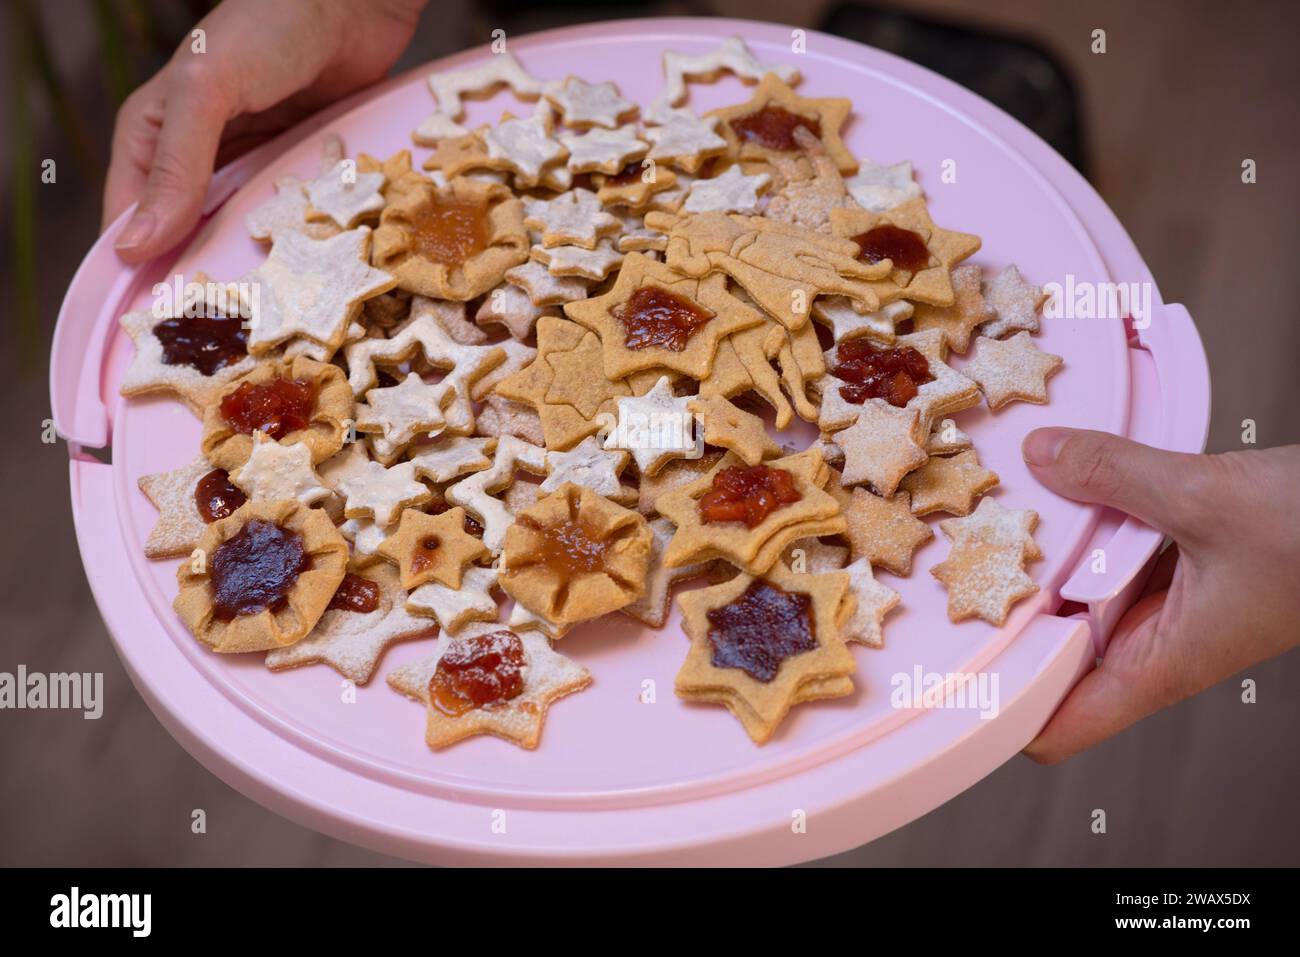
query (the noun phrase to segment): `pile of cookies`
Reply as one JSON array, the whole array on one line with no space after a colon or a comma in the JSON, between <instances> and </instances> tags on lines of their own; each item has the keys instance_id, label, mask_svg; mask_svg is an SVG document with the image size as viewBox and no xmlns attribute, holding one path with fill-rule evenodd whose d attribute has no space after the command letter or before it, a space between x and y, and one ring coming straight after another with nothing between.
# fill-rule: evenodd
<instances>
[{"instance_id":1,"label":"pile of cookies","mask_svg":"<svg viewBox=\"0 0 1300 957\"><path fill-rule=\"evenodd\" d=\"M182 556L174 609L195 638L218 653L262 652L273 671L318 662L363 685L393 641L437 638L430 655L387 676L392 688L424 703L430 747L486 732L535 748L548 704L589 684L590 672L554 649L572 627L615 613L661 628L675 583L696 580L678 598L687 639L675 689L683 700L725 704L757 743L768 739L793 704L853 692L851 641L881 647L884 619L900 597L873 574L910 575L913 552L934 535L923 516L938 514L952 550L932 572L948 591L949 617L1003 624L1013 603L1037 590L1025 567L1039 557L1034 515L982 496L999 483L951 417L979 403L1046 402L1046 380L1062 362L1033 344L1044 295L1011 267L992 277L968 262L981 240L935 223L907 162L884 166L857 159L840 138L850 100L800 97L796 68L760 63L738 37L705 56L664 53L665 91L643 111L610 82L536 78L508 51L475 68L430 77L438 108L412 135L428 156L348 157L338 136L328 136L317 178L282 177L246 225L266 256L248 275L219 283L198 275L183 309L121 318L137 349L122 394L172 393L204 419L201 446L190 464L138 481L161 515L144 548L151 558ZM461 98L505 87L537 106L530 114L467 130ZM746 102L700 115L684 107L689 83L726 72L754 86ZM948 358L974 350L959 371Z\"/></svg>"}]
</instances>

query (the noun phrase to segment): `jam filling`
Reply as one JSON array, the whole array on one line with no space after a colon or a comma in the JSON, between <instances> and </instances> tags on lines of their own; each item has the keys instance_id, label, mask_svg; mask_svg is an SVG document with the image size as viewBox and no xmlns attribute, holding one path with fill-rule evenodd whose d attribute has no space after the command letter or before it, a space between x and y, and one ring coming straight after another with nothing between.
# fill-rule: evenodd
<instances>
[{"instance_id":1,"label":"jam filling","mask_svg":"<svg viewBox=\"0 0 1300 957\"><path fill-rule=\"evenodd\" d=\"M876 263L889 259L894 268L914 272L921 270L929 264L930 255L925 243L919 234L890 224L883 224L852 238L860 250L859 258L868 263Z\"/></svg>"},{"instance_id":2,"label":"jam filling","mask_svg":"<svg viewBox=\"0 0 1300 957\"><path fill-rule=\"evenodd\" d=\"M425 569L433 564L440 542L439 538L435 535L428 535L419 540L416 544L410 563L410 570L412 575L418 575Z\"/></svg>"},{"instance_id":3,"label":"jam filling","mask_svg":"<svg viewBox=\"0 0 1300 957\"><path fill-rule=\"evenodd\" d=\"M153 333L162 346L162 361L167 365L189 365L205 376L210 376L224 367L239 361L247 355L247 333L239 317L212 316L184 316L165 320L154 327Z\"/></svg>"},{"instance_id":4,"label":"jam filling","mask_svg":"<svg viewBox=\"0 0 1300 957\"><path fill-rule=\"evenodd\" d=\"M714 317L714 313L682 296L663 288L648 285L637 288L626 301L613 309L612 314L623 324L625 331L625 346L629 349L661 348L676 352L683 351L695 333Z\"/></svg>"},{"instance_id":5,"label":"jam filling","mask_svg":"<svg viewBox=\"0 0 1300 957\"><path fill-rule=\"evenodd\" d=\"M348 572L338 587L327 606L327 610L344 610L364 614L374 612L379 607L380 587L378 582Z\"/></svg>"},{"instance_id":6,"label":"jam filling","mask_svg":"<svg viewBox=\"0 0 1300 957\"><path fill-rule=\"evenodd\" d=\"M227 622L236 617L268 610L275 612L285 607L288 594L300 575L311 567L311 561L298 534L265 520L251 519L232 537L214 550L209 560L209 577L213 594L214 618Z\"/></svg>"},{"instance_id":7,"label":"jam filling","mask_svg":"<svg viewBox=\"0 0 1300 957\"><path fill-rule=\"evenodd\" d=\"M837 348L837 364L835 375L846 382L839 389L841 397L848 403L861 404L869 398L881 398L896 407L903 407L918 394L919 386L934 379L925 356L911 347L876 349L863 338L842 342Z\"/></svg>"},{"instance_id":8,"label":"jam filling","mask_svg":"<svg viewBox=\"0 0 1300 957\"><path fill-rule=\"evenodd\" d=\"M735 466L722 469L714 475L711 489L697 502L703 523L742 522L748 528L755 528L777 509L801 500L802 496L795 487L793 475L787 471L759 464L747 467Z\"/></svg>"},{"instance_id":9,"label":"jam filling","mask_svg":"<svg viewBox=\"0 0 1300 957\"><path fill-rule=\"evenodd\" d=\"M760 579L754 581L741 596L724 606L708 611L709 638L713 648L712 665L721 668L739 668L758 681L771 682L785 659L817 648L809 594L788 592Z\"/></svg>"},{"instance_id":10,"label":"jam filling","mask_svg":"<svg viewBox=\"0 0 1300 957\"><path fill-rule=\"evenodd\" d=\"M640 180L645 168L642 164L643 160L635 160L628 163L617 173L606 177L604 183L609 186L620 187L630 185Z\"/></svg>"},{"instance_id":11,"label":"jam filling","mask_svg":"<svg viewBox=\"0 0 1300 957\"><path fill-rule=\"evenodd\" d=\"M449 265L459 264L487 248L488 234L485 208L481 203L447 198L435 195L429 204L414 215L410 226L414 253L434 263Z\"/></svg>"},{"instance_id":12,"label":"jam filling","mask_svg":"<svg viewBox=\"0 0 1300 957\"><path fill-rule=\"evenodd\" d=\"M238 433L249 434L259 430L276 440L309 426L315 405L316 383L306 380L289 380L278 376L262 383L245 382L221 399L220 411L227 424Z\"/></svg>"},{"instance_id":13,"label":"jam filling","mask_svg":"<svg viewBox=\"0 0 1300 957\"><path fill-rule=\"evenodd\" d=\"M196 485L194 494L196 509L202 520L207 524L229 516L247 501L245 493L230 482L227 471L218 468L211 471L199 479Z\"/></svg>"},{"instance_id":14,"label":"jam filling","mask_svg":"<svg viewBox=\"0 0 1300 957\"><path fill-rule=\"evenodd\" d=\"M820 139L821 127L817 120L793 113L778 106L769 105L749 115L730 120L730 126L740 139L768 148L781 151L795 151L800 149L798 142L794 137L795 129L802 127Z\"/></svg>"},{"instance_id":15,"label":"jam filling","mask_svg":"<svg viewBox=\"0 0 1300 957\"><path fill-rule=\"evenodd\" d=\"M522 642L515 634L504 630L454 641L439 660L429 685L430 700L436 709L449 717L457 717L477 708L482 708L517 697L523 692L524 684L522 670L526 663Z\"/></svg>"},{"instance_id":16,"label":"jam filling","mask_svg":"<svg viewBox=\"0 0 1300 957\"><path fill-rule=\"evenodd\" d=\"M598 537L580 520L571 519L558 524L539 528L541 541L537 556L541 564L566 577L599 571L604 567L606 554L611 543Z\"/></svg>"}]
</instances>

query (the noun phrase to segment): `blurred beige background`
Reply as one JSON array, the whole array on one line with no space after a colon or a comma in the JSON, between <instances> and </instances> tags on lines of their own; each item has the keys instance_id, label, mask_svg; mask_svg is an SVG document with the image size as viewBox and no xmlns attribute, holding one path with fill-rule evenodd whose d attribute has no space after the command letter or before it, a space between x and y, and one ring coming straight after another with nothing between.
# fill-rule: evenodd
<instances>
[{"instance_id":1,"label":"blurred beige background","mask_svg":"<svg viewBox=\"0 0 1300 957\"><path fill-rule=\"evenodd\" d=\"M1242 419L1256 420L1261 445L1298 441L1300 327L1295 318L1300 271L1283 259L1297 248L1296 179L1298 62L1293 49L1296 9L1287 3L1160 0L1061 4L1031 0L900 0L889 5L845 4L1027 41L1056 57L1077 90L1086 168L1145 255L1166 300L1188 304L1209 351L1214 387L1211 451L1239 448ZM38 328L22 334L14 320L0 324L0 363L10 435L1 452L0 499L8 508L0 574L8 604L0 671L103 671L107 704L99 722L64 712L0 712L0 865L361 865L398 863L295 826L237 794L189 758L152 717L121 669L86 586L69 515L65 448L39 443L40 422L49 414L44 359L61 294L97 231L99 182L67 161L58 184L36 191ZM1300 860L1293 796L1300 781L1300 756L1293 739L1300 722L1300 656L1294 655L1250 670L1259 687L1259 704L1243 706L1234 680L1164 713L1065 765L1045 770L1019 757L945 806L882 840L825 862L832 865L1296 865ZM497 25L513 33L600 17L681 14L744 16L818 28L839 4L748 2L628 5L480 4L451 0L427 15L399 69L482 42ZM102 27L89 12L95 5L59 0L38 6L54 67L69 81L68 96L102 158L112 119L104 74L122 76L128 65L101 62ZM0 244L4 299L12 307L19 293L14 275L14 182L37 173L17 168L7 152L0 182L6 229ZM65 158L70 149L47 102L30 101L35 156ZM6 129L17 135L11 71L5 70ZM1247 156L1258 161L1259 184L1242 186L1239 165ZM1099 837L1088 830L1093 808L1107 810L1110 833ZM1107 29L1108 53L1089 52L1090 31ZM193 808L207 811L208 834L189 833ZM892 27L873 36L889 47Z\"/></svg>"}]
</instances>

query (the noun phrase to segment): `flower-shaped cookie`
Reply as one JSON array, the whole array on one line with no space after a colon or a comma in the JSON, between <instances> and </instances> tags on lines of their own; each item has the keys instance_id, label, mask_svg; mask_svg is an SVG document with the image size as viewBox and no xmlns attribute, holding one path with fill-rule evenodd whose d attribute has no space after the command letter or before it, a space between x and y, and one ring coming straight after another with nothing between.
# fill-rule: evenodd
<instances>
[{"instance_id":1,"label":"flower-shaped cookie","mask_svg":"<svg viewBox=\"0 0 1300 957\"><path fill-rule=\"evenodd\" d=\"M487 292L502 281L508 269L528 259L529 240L523 221L523 205L506 187L493 183L459 178L440 188L431 183L409 186L394 198L384 211L374 237L373 262L397 277L400 288L433 298L465 301Z\"/></svg>"},{"instance_id":2,"label":"flower-shaped cookie","mask_svg":"<svg viewBox=\"0 0 1300 957\"><path fill-rule=\"evenodd\" d=\"M700 278L688 277L640 253L628 253L612 289L600 296L566 304L565 315L597 334L602 342L604 375L613 381L647 368L668 368L702 380L709 375L720 341L732 333L765 323L764 315L728 293L725 277L717 272Z\"/></svg>"},{"instance_id":3,"label":"flower-shaped cookie","mask_svg":"<svg viewBox=\"0 0 1300 957\"><path fill-rule=\"evenodd\" d=\"M568 483L519 514L506 535L500 579L501 586L518 602L557 627L557 637L574 624L620 609L644 595L653 535L641 514L617 505L588 489Z\"/></svg>"},{"instance_id":4,"label":"flower-shaped cookie","mask_svg":"<svg viewBox=\"0 0 1300 957\"><path fill-rule=\"evenodd\" d=\"M195 555L182 563L177 572L179 591L173 605L180 619L198 640L220 653L268 650L293 644L306 636L320 619L345 575L349 548L326 513L292 500L249 502L229 516L211 524L199 539Z\"/></svg>"},{"instance_id":5,"label":"flower-shaped cookie","mask_svg":"<svg viewBox=\"0 0 1300 957\"><path fill-rule=\"evenodd\" d=\"M226 386L215 401L206 408L201 450L216 466L231 471L247 462L253 447L253 432L260 431L284 446L302 442L310 449L312 465L327 459L342 447L347 422L353 415L353 394L342 371L336 366L301 357L290 360L265 361Z\"/></svg>"},{"instance_id":6,"label":"flower-shaped cookie","mask_svg":"<svg viewBox=\"0 0 1300 957\"><path fill-rule=\"evenodd\" d=\"M774 565L785 548L797 539L843 533L846 527L838 501L823 489L830 473L819 450L815 448L745 469L740 458L729 451L707 475L662 495L657 502L658 511L678 528L663 557L668 568L721 557L750 574L762 575ZM716 509L710 507L720 491L723 495ZM742 494L732 495L738 486ZM782 488L793 494L781 495Z\"/></svg>"},{"instance_id":7,"label":"flower-shaped cookie","mask_svg":"<svg viewBox=\"0 0 1300 957\"><path fill-rule=\"evenodd\" d=\"M733 712L757 744L766 741L792 706L800 701L851 694L855 661L842 640L841 629L855 604L848 597L849 577L845 572L794 573L777 563L762 579L743 573L722 584L683 593L677 598L683 614L683 626L692 644L674 685L678 696L688 700L722 703Z\"/></svg>"}]
</instances>

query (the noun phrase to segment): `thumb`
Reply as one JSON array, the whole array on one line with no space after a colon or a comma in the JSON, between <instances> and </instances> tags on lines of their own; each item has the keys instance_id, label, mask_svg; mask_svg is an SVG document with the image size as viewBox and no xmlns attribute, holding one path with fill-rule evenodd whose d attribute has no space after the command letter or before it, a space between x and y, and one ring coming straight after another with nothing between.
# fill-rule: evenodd
<instances>
[{"instance_id":1,"label":"thumb","mask_svg":"<svg viewBox=\"0 0 1300 957\"><path fill-rule=\"evenodd\" d=\"M1024 753L1038 763L1053 764L1093 747L1183 696L1180 680L1184 672L1169 651L1169 645L1153 641L1160 613L1167 599L1166 591L1144 597L1129 611L1116 629L1106 656L1098 667L1084 676L1070 692L1036 738L1024 749Z\"/></svg>"},{"instance_id":2,"label":"thumb","mask_svg":"<svg viewBox=\"0 0 1300 957\"><path fill-rule=\"evenodd\" d=\"M203 63L203 58L195 56L188 62L172 64L173 77L167 87L161 125L138 208L114 244L120 256L128 262L141 262L162 254L183 239L199 219L225 122L229 117L222 83L204 78L211 72Z\"/></svg>"},{"instance_id":3,"label":"thumb","mask_svg":"<svg viewBox=\"0 0 1300 957\"><path fill-rule=\"evenodd\" d=\"M1116 508L1177 539L1194 530L1190 520L1199 497L1188 488L1204 475L1204 457L1160 450L1104 432L1055 427L1035 430L1026 437L1021 448L1024 459L1035 477L1051 490L1073 500Z\"/></svg>"}]
</instances>

